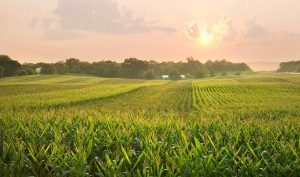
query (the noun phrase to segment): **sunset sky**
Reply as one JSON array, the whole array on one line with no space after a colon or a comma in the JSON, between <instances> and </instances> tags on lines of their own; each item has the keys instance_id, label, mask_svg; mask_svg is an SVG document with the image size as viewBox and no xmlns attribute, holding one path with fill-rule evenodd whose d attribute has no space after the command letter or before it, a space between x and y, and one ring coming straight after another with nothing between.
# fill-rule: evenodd
<instances>
[{"instance_id":1,"label":"sunset sky","mask_svg":"<svg viewBox=\"0 0 300 177\"><path fill-rule=\"evenodd\" d=\"M0 53L7 55L22 62L54 62L71 57L75 57L87 61L97 61L105 59L120 61L128 57L136 57L140 59L163 61L171 60L176 61L183 60L187 57L191 56L204 62L208 59L226 59L237 62L255 62L260 61L275 62L300 59L300 0L212 0L208 1L196 0L64 0L0 0Z\"/></svg>"}]
</instances>

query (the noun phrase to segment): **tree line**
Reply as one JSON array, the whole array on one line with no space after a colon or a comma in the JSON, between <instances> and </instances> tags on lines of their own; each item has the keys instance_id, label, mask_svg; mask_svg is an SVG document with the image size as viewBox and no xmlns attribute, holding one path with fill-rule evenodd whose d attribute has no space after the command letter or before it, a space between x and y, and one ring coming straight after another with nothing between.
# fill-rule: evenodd
<instances>
[{"instance_id":1,"label":"tree line","mask_svg":"<svg viewBox=\"0 0 300 177\"><path fill-rule=\"evenodd\" d=\"M158 62L151 60L150 61L140 60L136 58L131 58L125 59L121 64L114 61L108 60L90 63L90 62L81 61L75 58L71 58L55 63L26 63L22 64L6 55L0 55L0 77L3 77L19 75L30 75L37 74L36 70L40 67L40 74L86 74L104 77L118 77L123 78L146 79L152 79L161 78L162 75L169 75L170 79L179 79L180 75L184 75L188 78L202 78L212 76L221 73L225 75L229 72L236 72L237 75L242 71L251 71L250 67L244 63L234 63L224 60L218 60L214 61L208 60L205 64L191 57L184 62L175 62L171 61L167 62Z\"/></svg>"},{"instance_id":2,"label":"tree line","mask_svg":"<svg viewBox=\"0 0 300 177\"><path fill-rule=\"evenodd\" d=\"M277 71L280 72L296 72L300 73L300 61L287 61L289 62L284 62L280 63L279 68Z\"/></svg>"}]
</instances>

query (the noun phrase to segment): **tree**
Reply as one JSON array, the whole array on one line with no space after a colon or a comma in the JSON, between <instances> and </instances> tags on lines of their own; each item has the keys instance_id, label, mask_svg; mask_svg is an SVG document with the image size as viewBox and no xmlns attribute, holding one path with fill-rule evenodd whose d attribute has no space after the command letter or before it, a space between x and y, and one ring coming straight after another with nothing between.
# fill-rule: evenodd
<instances>
[{"instance_id":1,"label":"tree","mask_svg":"<svg viewBox=\"0 0 300 177\"><path fill-rule=\"evenodd\" d=\"M223 72L221 76L226 76L229 75L225 72Z\"/></svg>"},{"instance_id":2,"label":"tree","mask_svg":"<svg viewBox=\"0 0 300 177\"><path fill-rule=\"evenodd\" d=\"M3 76L12 75L20 75L35 74L35 70L38 68L42 68L41 74L52 74L81 73L85 73L102 77L117 77L141 79L144 78L149 79L153 79L158 76L166 74L171 71L171 75L174 74L173 80L179 79L178 73L182 73L188 78L203 78L208 76L215 76L215 72L221 73L224 72L239 72L251 69L244 63L232 63L225 60L221 60L213 61L209 60L204 64L190 56L186 61L175 62L171 61L160 63L152 60L148 61L140 60L136 58L126 58L123 63L119 63L111 61L110 60L90 63L81 61L75 58L68 58L65 62L49 63L39 63L35 64L29 63L24 63L21 68L20 64L12 60L7 56L2 55L0 58L0 64L3 68L1 71ZM290 63L280 65L284 68L293 69L295 72L300 70L300 64L294 63L292 68ZM7 65L4 66L4 62L6 64L10 62L15 62L15 66L17 66L14 71L10 68L10 73L7 75Z\"/></svg>"},{"instance_id":3,"label":"tree","mask_svg":"<svg viewBox=\"0 0 300 177\"><path fill-rule=\"evenodd\" d=\"M69 58L71 59L67 59L65 63L68 67L70 73L79 73L81 72L80 65L80 60L75 58Z\"/></svg>"},{"instance_id":4,"label":"tree","mask_svg":"<svg viewBox=\"0 0 300 177\"><path fill-rule=\"evenodd\" d=\"M289 62L284 62L280 63L280 66L278 70L276 71L283 72L300 72L300 61L287 61Z\"/></svg>"},{"instance_id":5,"label":"tree","mask_svg":"<svg viewBox=\"0 0 300 177\"><path fill-rule=\"evenodd\" d=\"M99 62L93 62L90 67L90 68L87 73L103 77L118 77L119 75L119 64L115 62L111 61L101 61Z\"/></svg>"},{"instance_id":6,"label":"tree","mask_svg":"<svg viewBox=\"0 0 300 177\"><path fill-rule=\"evenodd\" d=\"M0 78L3 77L4 69L4 67L0 66Z\"/></svg>"},{"instance_id":7,"label":"tree","mask_svg":"<svg viewBox=\"0 0 300 177\"><path fill-rule=\"evenodd\" d=\"M82 60L79 64L79 68L81 73L87 73L91 68L91 64L88 62L82 62Z\"/></svg>"},{"instance_id":8,"label":"tree","mask_svg":"<svg viewBox=\"0 0 300 177\"><path fill-rule=\"evenodd\" d=\"M18 77L19 76L28 75L28 71L27 73L26 69L22 68L23 69L19 69L17 72Z\"/></svg>"},{"instance_id":9,"label":"tree","mask_svg":"<svg viewBox=\"0 0 300 177\"><path fill-rule=\"evenodd\" d=\"M18 76L27 75L36 75L37 74L35 70L34 69L27 66L22 66L19 70L18 68L17 74Z\"/></svg>"},{"instance_id":10,"label":"tree","mask_svg":"<svg viewBox=\"0 0 300 177\"><path fill-rule=\"evenodd\" d=\"M219 60L213 61L209 60L205 63L205 67L209 70L212 70L216 72L236 71L251 71L250 67L247 64L243 63L235 63L229 62L223 59L224 60Z\"/></svg>"},{"instance_id":11,"label":"tree","mask_svg":"<svg viewBox=\"0 0 300 177\"><path fill-rule=\"evenodd\" d=\"M0 55L0 66L4 68L4 71L2 71L3 73L3 77L13 76L16 75L16 71L21 67L21 65L18 61L12 60L9 56L5 55Z\"/></svg>"},{"instance_id":12,"label":"tree","mask_svg":"<svg viewBox=\"0 0 300 177\"><path fill-rule=\"evenodd\" d=\"M193 75L189 74L191 73L186 73L185 75L186 79L190 79L194 78Z\"/></svg>"},{"instance_id":13,"label":"tree","mask_svg":"<svg viewBox=\"0 0 300 177\"><path fill-rule=\"evenodd\" d=\"M243 63L238 63L236 64L238 68L238 71L253 71L251 69L247 64Z\"/></svg>"},{"instance_id":14,"label":"tree","mask_svg":"<svg viewBox=\"0 0 300 177\"><path fill-rule=\"evenodd\" d=\"M200 70L196 72L195 75L196 78L203 78L207 76L207 71L205 70Z\"/></svg>"},{"instance_id":15,"label":"tree","mask_svg":"<svg viewBox=\"0 0 300 177\"><path fill-rule=\"evenodd\" d=\"M145 78L151 80L155 78L155 75L153 71L147 71L144 75Z\"/></svg>"},{"instance_id":16,"label":"tree","mask_svg":"<svg viewBox=\"0 0 300 177\"><path fill-rule=\"evenodd\" d=\"M216 75L214 71L212 70L210 70L209 75L211 77L215 77Z\"/></svg>"},{"instance_id":17,"label":"tree","mask_svg":"<svg viewBox=\"0 0 300 177\"><path fill-rule=\"evenodd\" d=\"M27 68L36 69L36 67L37 69L36 64L30 63L23 63L22 66L23 68Z\"/></svg>"},{"instance_id":18,"label":"tree","mask_svg":"<svg viewBox=\"0 0 300 177\"><path fill-rule=\"evenodd\" d=\"M41 72L41 74L56 74L56 69L54 64L46 64L42 67Z\"/></svg>"},{"instance_id":19,"label":"tree","mask_svg":"<svg viewBox=\"0 0 300 177\"><path fill-rule=\"evenodd\" d=\"M54 64L55 68L56 68L56 72L59 74L66 74L68 71L68 66L63 62L58 62Z\"/></svg>"},{"instance_id":20,"label":"tree","mask_svg":"<svg viewBox=\"0 0 300 177\"><path fill-rule=\"evenodd\" d=\"M180 74L177 70L173 69L169 71L168 74L170 79L173 80L179 80L180 78Z\"/></svg>"},{"instance_id":21,"label":"tree","mask_svg":"<svg viewBox=\"0 0 300 177\"><path fill-rule=\"evenodd\" d=\"M193 76L195 77L193 78L202 78L207 76L208 75L208 71L206 67L199 61L194 59L195 58L190 57L188 58L187 59L187 63L182 63L183 69L180 70L181 73L189 73Z\"/></svg>"},{"instance_id":22,"label":"tree","mask_svg":"<svg viewBox=\"0 0 300 177\"><path fill-rule=\"evenodd\" d=\"M148 63L147 61L139 60L135 58L128 58L130 59L125 59L123 65L122 63L122 68L123 76L131 78L142 78L145 70L148 68Z\"/></svg>"},{"instance_id":23,"label":"tree","mask_svg":"<svg viewBox=\"0 0 300 177\"><path fill-rule=\"evenodd\" d=\"M300 73L300 62L297 67L297 68L296 72Z\"/></svg>"}]
</instances>

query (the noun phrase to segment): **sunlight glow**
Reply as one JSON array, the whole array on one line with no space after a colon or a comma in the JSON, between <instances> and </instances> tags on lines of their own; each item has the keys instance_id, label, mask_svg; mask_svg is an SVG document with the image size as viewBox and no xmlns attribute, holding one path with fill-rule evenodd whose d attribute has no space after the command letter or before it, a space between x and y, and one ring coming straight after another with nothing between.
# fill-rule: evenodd
<instances>
[{"instance_id":1,"label":"sunlight glow","mask_svg":"<svg viewBox=\"0 0 300 177\"><path fill-rule=\"evenodd\" d=\"M212 33L208 33L210 32L206 29L203 29L201 32L200 36L199 39L200 37L200 42L202 46L208 46L213 44L213 41L214 37Z\"/></svg>"}]
</instances>

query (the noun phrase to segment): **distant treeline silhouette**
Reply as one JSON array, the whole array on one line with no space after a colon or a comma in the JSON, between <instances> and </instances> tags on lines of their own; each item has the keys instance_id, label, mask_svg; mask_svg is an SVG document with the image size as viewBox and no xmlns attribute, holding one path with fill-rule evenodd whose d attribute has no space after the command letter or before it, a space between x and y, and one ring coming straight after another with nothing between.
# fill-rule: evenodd
<instances>
[{"instance_id":1,"label":"distant treeline silhouette","mask_svg":"<svg viewBox=\"0 0 300 177\"><path fill-rule=\"evenodd\" d=\"M162 75L169 75L171 79L179 79L181 74L185 75L186 78L202 78L216 75L217 74L227 75L227 72L234 72L239 75L243 71L251 71L250 67L244 63L234 63L224 60L213 61L209 60L205 63L203 63L190 57L184 62L161 62L140 60L136 58L131 58L125 59L121 64L110 60L95 62L85 62L75 58L71 58L57 63L27 63L21 64L17 61L13 60L6 55L0 55L0 77L3 77L19 75L30 75L37 74L37 71L43 74L66 74L70 73L77 74L88 74L103 77L119 77L124 78L147 79L161 78Z\"/></svg>"},{"instance_id":2,"label":"distant treeline silhouette","mask_svg":"<svg viewBox=\"0 0 300 177\"><path fill-rule=\"evenodd\" d=\"M300 61L287 61L289 62L284 62L280 63L279 68L277 71L280 72L296 72L300 73Z\"/></svg>"}]
</instances>

